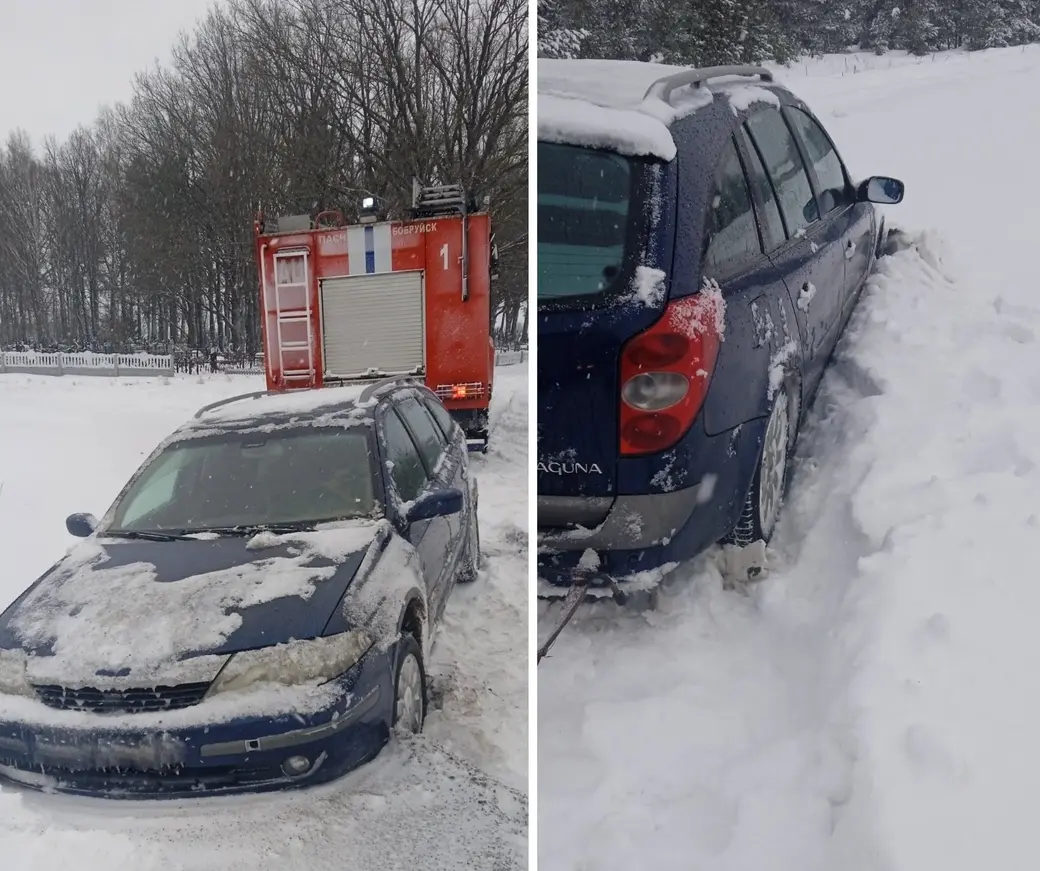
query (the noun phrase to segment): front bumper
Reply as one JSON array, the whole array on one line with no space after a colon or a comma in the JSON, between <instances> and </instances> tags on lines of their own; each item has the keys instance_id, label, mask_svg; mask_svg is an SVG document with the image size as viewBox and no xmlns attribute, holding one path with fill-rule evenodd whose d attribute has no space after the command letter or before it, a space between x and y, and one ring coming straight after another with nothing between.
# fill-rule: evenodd
<instances>
[{"instance_id":1,"label":"front bumper","mask_svg":"<svg viewBox=\"0 0 1040 871\"><path fill-rule=\"evenodd\" d=\"M133 715L123 715L121 722L131 721L131 728L112 729L104 723L111 715L81 714L85 725L72 727L0 721L0 777L30 787L68 793L113 798L177 797L267 791L329 781L375 757L388 740L393 695L384 655L368 657L334 682L336 700L325 709L311 714L254 715L215 723L206 722L158 731L132 728ZM282 767L293 756L306 758L306 769L290 775Z\"/></svg>"}]
</instances>

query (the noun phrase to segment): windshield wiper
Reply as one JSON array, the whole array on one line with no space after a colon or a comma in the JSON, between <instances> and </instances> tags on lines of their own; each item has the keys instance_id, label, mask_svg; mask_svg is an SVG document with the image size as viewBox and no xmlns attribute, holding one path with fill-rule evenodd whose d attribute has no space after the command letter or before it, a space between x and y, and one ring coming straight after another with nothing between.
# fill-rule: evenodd
<instances>
[{"instance_id":1,"label":"windshield wiper","mask_svg":"<svg viewBox=\"0 0 1040 871\"><path fill-rule=\"evenodd\" d=\"M222 535L250 536L263 532L269 532L275 534L285 534L303 531L313 531L317 523L323 521L300 521L302 522L258 524L254 524L222 527L207 527L189 530L191 534L197 534L212 533Z\"/></svg>"},{"instance_id":2,"label":"windshield wiper","mask_svg":"<svg viewBox=\"0 0 1040 871\"><path fill-rule=\"evenodd\" d=\"M191 536L178 532L169 532L146 530L110 530L103 533L101 537L136 539L157 541L193 540Z\"/></svg>"}]
</instances>

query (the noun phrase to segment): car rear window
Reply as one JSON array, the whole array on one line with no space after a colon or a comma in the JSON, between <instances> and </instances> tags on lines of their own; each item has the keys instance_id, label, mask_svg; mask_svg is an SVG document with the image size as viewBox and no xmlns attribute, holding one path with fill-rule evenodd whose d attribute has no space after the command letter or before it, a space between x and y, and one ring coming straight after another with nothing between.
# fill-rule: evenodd
<instances>
[{"instance_id":1,"label":"car rear window","mask_svg":"<svg viewBox=\"0 0 1040 871\"><path fill-rule=\"evenodd\" d=\"M553 143L538 143L538 300L559 300L595 297L627 282L632 270L627 268L634 246L633 226L641 213L638 190L644 164L616 153Z\"/></svg>"},{"instance_id":2,"label":"car rear window","mask_svg":"<svg viewBox=\"0 0 1040 871\"><path fill-rule=\"evenodd\" d=\"M202 531L212 528L315 522L377 515L378 510L368 435L366 429L312 428L261 433L224 433L219 436L174 442L156 456L116 504L111 530L173 530Z\"/></svg>"}]
</instances>

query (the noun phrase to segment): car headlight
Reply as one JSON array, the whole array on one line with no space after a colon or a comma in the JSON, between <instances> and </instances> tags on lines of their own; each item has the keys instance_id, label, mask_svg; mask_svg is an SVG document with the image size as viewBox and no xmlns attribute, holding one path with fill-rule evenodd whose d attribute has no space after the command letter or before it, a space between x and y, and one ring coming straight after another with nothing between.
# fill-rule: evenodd
<instances>
[{"instance_id":1,"label":"car headlight","mask_svg":"<svg viewBox=\"0 0 1040 871\"><path fill-rule=\"evenodd\" d=\"M372 645L372 638L362 630L353 630L326 637L302 641L294 641L270 647L236 653L231 657L210 688L209 695L243 689L256 683L271 682L291 686L334 679L357 663Z\"/></svg>"},{"instance_id":2,"label":"car headlight","mask_svg":"<svg viewBox=\"0 0 1040 871\"><path fill-rule=\"evenodd\" d=\"M12 695L20 695L35 698L36 695L27 677L27 656L22 650L0 649L0 693Z\"/></svg>"}]
</instances>

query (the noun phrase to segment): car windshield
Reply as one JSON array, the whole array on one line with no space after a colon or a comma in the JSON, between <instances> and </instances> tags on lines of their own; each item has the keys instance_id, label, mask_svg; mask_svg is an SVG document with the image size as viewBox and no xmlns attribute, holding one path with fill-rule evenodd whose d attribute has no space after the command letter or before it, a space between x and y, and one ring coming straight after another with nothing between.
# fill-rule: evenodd
<instances>
[{"instance_id":1,"label":"car windshield","mask_svg":"<svg viewBox=\"0 0 1040 871\"><path fill-rule=\"evenodd\" d=\"M618 154L573 146L541 142L538 147L538 299L548 301L601 295L628 279L626 266L636 239L630 217L640 215L637 190L643 164Z\"/></svg>"},{"instance_id":2,"label":"car windshield","mask_svg":"<svg viewBox=\"0 0 1040 871\"><path fill-rule=\"evenodd\" d=\"M152 460L115 506L109 533L171 530L192 532L225 529L305 525L332 520L375 516L378 512L368 438L365 429L311 428L256 433L222 433L217 436L189 439L171 443Z\"/></svg>"}]
</instances>

